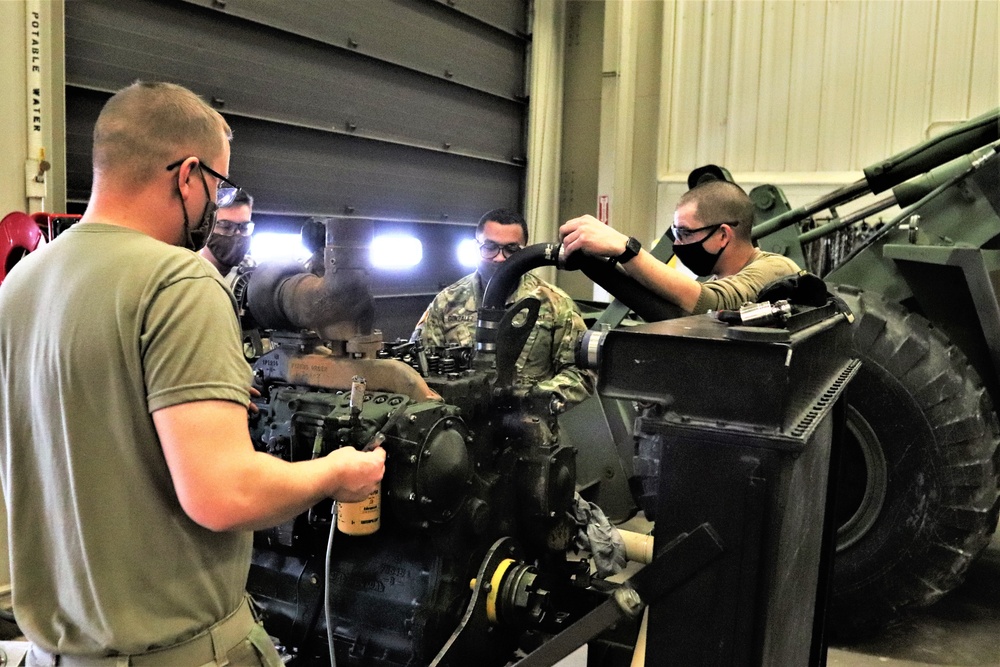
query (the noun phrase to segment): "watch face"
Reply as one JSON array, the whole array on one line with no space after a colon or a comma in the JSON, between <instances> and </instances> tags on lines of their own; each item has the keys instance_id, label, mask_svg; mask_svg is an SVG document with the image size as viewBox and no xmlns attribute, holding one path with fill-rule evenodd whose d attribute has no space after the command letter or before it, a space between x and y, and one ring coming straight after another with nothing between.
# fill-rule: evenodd
<instances>
[{"instance_id":1,"label":"watch face","mask_svg":"<svg viewBox=\"0 0 1000 667\"><path fill-rule=\"evenodd\" d=\"M629 237L626 243L625 250L614 260L619 263L626 263L635 257L641 248L641 245L639 241L633 237Z\"/></svg>"}]
</instances>

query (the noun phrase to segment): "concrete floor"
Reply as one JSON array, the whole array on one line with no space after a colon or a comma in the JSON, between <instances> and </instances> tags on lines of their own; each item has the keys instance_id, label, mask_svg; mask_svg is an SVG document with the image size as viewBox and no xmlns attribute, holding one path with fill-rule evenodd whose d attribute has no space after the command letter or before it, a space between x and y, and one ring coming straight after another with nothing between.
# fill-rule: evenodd
<instances>
[{"instance_id":1,"label":"concrete floor","mask_svg":"<svg viewBox=\"0 0 1000 667\"><path fill-rule=\"evenodd\" d=\"M957 667L1000 666L1000 532L997 532L987 550L972 564L964 584L927 609L919 610L898 622L879 637L858 645L833 647L828 652L828 667L910 667L927 665Z\"/></svg>"}]
</instances>

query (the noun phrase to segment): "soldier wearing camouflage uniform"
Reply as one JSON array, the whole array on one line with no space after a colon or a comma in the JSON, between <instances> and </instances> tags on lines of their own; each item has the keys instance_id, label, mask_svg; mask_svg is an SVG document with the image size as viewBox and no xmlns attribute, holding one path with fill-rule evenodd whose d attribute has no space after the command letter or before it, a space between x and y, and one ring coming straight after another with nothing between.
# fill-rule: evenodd
<instances>
[{"instance_id":1,"label":"soldier wearing camouflage uniform","mask_svg":"<svg viewBox=\"0 0 1000 667\"><path fill-rule=\"evenodd\" d=\"M507 298L508 305L530 296L538 299L541 304L536 324L529 336L516 363L516 378L518 383L533 387L532 393L555 394L570 406L583 401L593 391L593 376L575 366L575 348L586 327L574 301L562 290L529 273L522 276L516 291ZM421 340L425 346L471 346L475 340L478 308L482 301L486 284L503 261L527 243L527 226L521 214L505 209L495 209L485 214L479 222L476 235L482 258L476 272L464 277L440 292L425 311L411 337L412 341Z\"/></svg>"}]
</instances>

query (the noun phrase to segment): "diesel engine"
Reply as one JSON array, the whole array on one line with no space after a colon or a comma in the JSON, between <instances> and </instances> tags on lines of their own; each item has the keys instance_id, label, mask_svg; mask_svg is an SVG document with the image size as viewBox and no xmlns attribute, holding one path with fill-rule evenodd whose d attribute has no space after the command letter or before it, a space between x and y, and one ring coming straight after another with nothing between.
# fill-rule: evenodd
<instances>
[{"instance_id":1,"label":"diesel engine","mask_svg":"<svg viewBox=\"0 0 1000 667\"><path fill-rule=\"evenodd\" d=\"M565 558L576 529L570 517L576 478L574 449L559 444L556 419L560 405L514 385L504 349L424 348L405 342L385 346L371 327L364 228L328 220L326 246L307 272L298 266L257 268L246 289L248 311L270 334L271 349L254 362L259 412L250 419L254 447L291 462L321 457L340 447L383 447L388 455L380 495L353 507L324 502L282 526L257 533L248 589L262 610L264 624L293 665L385 665L504 665L531 636L553 634L574 618L566 609L587 609L576 600L588 582L588 563ZM497 339L517 338L508 318L499 318Z\"/></svg>"}]
</instances>

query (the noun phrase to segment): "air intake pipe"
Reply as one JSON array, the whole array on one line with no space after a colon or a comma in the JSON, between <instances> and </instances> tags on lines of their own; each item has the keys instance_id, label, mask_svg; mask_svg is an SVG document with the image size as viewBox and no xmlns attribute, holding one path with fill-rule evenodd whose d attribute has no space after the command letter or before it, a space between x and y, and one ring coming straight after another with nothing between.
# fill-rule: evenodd
<instances>
[{"instance_id":1,"label":"air intake pipe","mask_svg":"<svg viewBox=\"0 0 1000 667\"><path fill-rule=\"evenodd\" d=\"M599 285L645 320L654 321L676 317L684 314L680 308L661 297L617 269L605 259L578 252L567 257L562 244L534 244L513 255L499 267L487 286L478 315L476 335L476 364L481 367L492 366L496 353L497 333L506 309L506 300L516 288L522 275L535 268L552 265L564 270L580 270L595 283Z\"/></svg>"},{"instance_id":2,"label":"air intake pipe","mask_svg":"<svg viewBox=\"0 0 1000 667\"><path fill-rule=\"evenodd\" d=\"M374 229L370 221L325 219L326 237L322 267L307 273L300 263L262 265L254 271L247 288L247 308L261 326L268 329L286 330L305 329L314 331L325 342L350 340L373 335L374 301L370 287L368 255Z\"/></svg>"},{"instance_id":3,"label":"air intake pipe","mask_svg":"<svg viewBox=\"0 0 1000 667\"><path fill-rule=\"evenodd\" d=\"M498 328L506 310L506 299L516 288L521 276L531 270L542 266L557 265L561 246L557 244L534 244L516 253L502 263L485 288L483 300L478 312L476 335L476 365L482 367L491 367L495 358Z\"/></svg>"},{"instance_id":4,"label":"air intake pipe","mask_svg":"<svg viewBox=\"0 0 1000 667\"><path fill-rule=\"evenodd\" d=\"M574 253L568 257L566 264L563 268L567 270L579 270L596 284L600 286L645 321L650 322L680 317L688 314L678 306L662 297L618 269L606 259L580 253Z\"/></svg>"}]
</instances>

